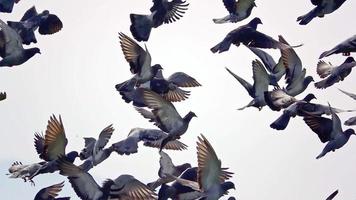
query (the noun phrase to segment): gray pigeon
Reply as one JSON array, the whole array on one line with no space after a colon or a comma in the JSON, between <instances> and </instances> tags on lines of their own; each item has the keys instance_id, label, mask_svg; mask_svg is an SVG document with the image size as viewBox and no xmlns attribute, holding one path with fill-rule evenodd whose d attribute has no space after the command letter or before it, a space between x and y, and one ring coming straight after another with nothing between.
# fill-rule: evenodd
<instances>
[{"instance_id":1,"label":"gray pigeon","mask_svg":"<svg viewBox=\"0 0 356 200\"><path fill-rule=\"evenodd\" d=\"M58 162L59 167L61 176L67 176L75 192L80 199L85 200L97 200L120 199L149 200L153 200L157 199L155 193L147 186L130 175L122 175L114 180L108 179L104 182L102 187L98 185L92 176L87 172L81 168L68 161L64 158L60 158Z\"/></svg>"},{"instance_id":2,"label":"gray pigeon","mask_svg":"<svg viewBox=\"0 0 356 200\"><path fill-rule=\"evenodd\" d=\"M186 11L189 4L185 1L179 0L174 0L170 1L166 0L153 0L153 5L150 10L151 14L150 15L130 14L130 18L131 22L130 30L135 39L139 41L148 41L152 28L156 28L164 24L168 24L176 21L183 17L183 15Z\"/></svg>"},{"instance_id":3,"label":"gray pigeon","mask_svg":"<svg viewBox=\"0 0 356 200\"><path fill-rule=\"evenodd\" d=\"M24 63L36 54L41 52L39 48L34 48L24 49L22 45L22 40L19 34L13 29L0 19L0 26L1 30L0 35L0 57L4 58L0 61L0 67L4 67L5 66L10 67L23 64Z\"/></svg>"},{"instance_id":4,"label":"gray pigeon","mask_svg":"<svg viewBox=\"0 0 356 200\"><path fill-rule=\"evenodd\" d=\"M334 191L331 195L328 196L326 200L330 200L334 199L337 194L338 194L338 190Z\"/></svg>"},{"instance_id":5,"label":"gray pigeon","mask_svg":"<svg viewBox=\"0 0 356 200\"><path fill-rule=\"evenodd\" d=\"M197 192L190 195L186 194L185 198L181 197L181 199L186 199L186 200L203 198L207 200L218 200L222 196L228 193L228 189L235 189L235 184L227 180L231 178L233 173L226 171L228 168L221 168L221 162L218 158L213 148L207 139L203 136L202 134L200 138L198 135L197 150L198 167L197 172L197 179L194 181L185 179L181 177L175 177L177 182L184 186L192 188L193 190Z\"/></svg>"},{"instance_id":6,"label":"gray pigeon","mask_svg":"<svg viewBox=\"0 0 356 200\"><path fill-rule=\"evenodd\" d=\"M264 97L264 92L269 90L268 89L269 81L269 77L267 72L260 61L256 60L252 62L253 78L254 82L253 85L252 85L237 75L235 74L227 68L226 69L247 91L249 94L253 99L249 104L241 108L238 110L242 110L248 107L257 107L260 111L264 105L265 107L266 103Z\"/></svg>"},{"instance_id":7,"label":"gray pigeon","mask_svg":"<svg viewBox=\"0 0 356 200\"><path fill-rule=\"evenodd\" d=\"M34 144L37 152L40 158L46 161L41 168L37 170L38 171L30 176L29 179L33 179L36 175L47 173L53 173L58 170L57 161L60 156L65 156L69 161L74 162L78 156L78 152L74 151L70 152L66 154L66 148L68 141L65 132L61 116L59 116L59 121L53 114L48 122L46 131L45 136L38 133L35 134Z\"/></svg>"},{"instance_id":8,"label":"gray pigeon","mask_svg":"<svg viewBox=\"0 0 356 200\"><path fill-rule=\"evenodd\" d=\"M59 195L58 194L62 189L64 185L64 180L63 182L56 184L50 186L42 189L37 193L34 199L35 200L69 200L70 198L71 197L67 197L55 198Z\"/></svg>"},{"instance_id":9,"label":"gray pigeon","mask_svg":"<svg viewBox=\"0 0 356 200\"><path fill-rule=\"evenodd\" d=\"M298 20L300 25L305 25L309 23L313 18L318 17L322 18L323 17L327 14L329 14L333 12L339 8L346 0L311 0L311 3L316 7L306 14L297 18L297 22Z\"/></svg>"},{"instance_id":10,"label":"gray pigeon","mask_svg":"<svg viewBox=\"0 0 356 200\"><path fill-rule=\"evenodd\" d=\"M324 89L329 87L339 82L344 80L351 72L352 68L356 66L356 63L353 57L349 57L339 66L333 66L329 63L322 61L319 62L317 68L317 72L320 77L325 79L315 83L315 87L319 89Z\"/></svg>"},{"instance_id":11,"label":"gray pigeon","mask_svg":"<svg viewBox=\"0 0 356 200\"><path fill-rule=\"evenodd\" d=\"M129 155L137 152L138 146L138 142L143 141L144 146L146 146L156 148L160 148L163 140L168 137L168 134L160 130L154 129L134 128L132 129L131 129L126 139L125 139L113 144L112 147L114 151L121 155L126 154L124 155ZM181 151L187 149L187 145L186 145L178 140L172 140L167 143L164 147L164 149Z\"/></svg>"},{"instance_id":12,"label":"gray pigeon","mask_svg":"<svg viewBox=\"0 0 356 200\"><path fill-rule=\"evenodd\" d=\"M353 36L344 41L337 45L333 48L330 50L324 52L320 55L319 59L321 59L325 57L329 56L333 54L337 54L341 53L346 56L349 56L350 54L350 52L356 52L356 35L353 35Z\"/></svg>"},{"instance_id":13,"label":"gray pigeon","mask_svg":"<svg viewBox=\"0 0 356 200\"><path fill-rule=\"evenodd\" d=\"M6 92L0 92L0 101L2 101L6 99L7 97L7 96Z\"/></svg>"},{"instance_id":14,"label":"gray pigeon","mask_svg":"<svg viewBox=\"0 0 356 200\"><path fill-rule=\"evenodd\" d=\"M143 84L148 81L151 80L162 67L158 64L151 67L151 56L147 49L145 45L145 50L140 46L132 39L123 33L119 33L120 44L124 55L126 60L129 64L131 73L135 75L129 80L122 83L116 85L116 89L120 91L131 91L136 85Z\"/></svg>"},{"instance_id":15,"label":"gray pigeon","mask_svg":"<svg viewBox=\"0 0 356 200\"><path fill-rule=\"evenodd\" d=\"M356 125L356 117L352 117L350 118L344 122L344 125L348 126L352 126ZM353 99L356 100L356 95L352 93L347 92L343 90L339 89L340 91Z\"/></svg>"},{"instance_id":16,"label":"gray pigeon","mask_svg":"<svg viewBox=\"0 0 356 200\"><path fill-rule=\"evenodd\" d=\"M271 110L275 111L279 111L282 109L286 108L295 103L300 101L309 102L313 99L317 99L316 98L313 93L312 95L311 93L306 96L303 100L299 100L296 98L292 96L287 94L283 89L275 89L272 91L268 92L264 92L264 98L266 103L270 108Z\"/></svg>"},{"instance_id":17,"label":"gray pigeon","mask_svg":"<svg viewBox=\"0 0 356 200\"><path fill-rule=\"evenodd\" d=\"M45 163L46 162L32 163L34 164L23 165L21 162L15 161L8 170L9 172L10 173L5 175L9 175L9 178L20 178L24 180L25 182L29 181L30 183L34 185L35 184L33 180L30 179L30 177L38 171Z\"/></svg>"},{"instance_id":18,"label":"gray pigeon","mask_svg":"<svg viewBox=\"0 0 356 200\"><path fill-rule=\"evenodd\" d=\"M217 19L213 19L214 23L219 24L230 22L235 23L243 20L249 17L251 14L253 8L256 7L255 0L223 0L224 5L227 10L230 14L222 18Z\"/></svg>"},{"instance_id":19,"label":"gray pigeon","mask_svg":"<svg viewBox=\"0 0 356 200\"><path fill-rule=\"evenodd\" d=\"M173 176L178 177L187 169L192 167L189 163L185 163L181 165L175 166L172 161L172 160L168 154L162 151L160 153L159 151L160 157L160 162L159 160L160 166L160 170L159 168L158 174L159 178L155 181L147 184L151 189L155 190L155 189L163 184L166 184L174 181L175 179L171 177Z\"/></svg>"},{"instance_id":20,"label":"gray pigeon","mask_svg":"<svg viewBox=\"0 0 356 200\"><path fill-rule=\"evenodd\" d=\"M29 45L31 42L36 43L37 43L37 41L34 32L38 29L40 34L43 35L53 34L59 31L63 28L63 25L61 21L56 15L52 14L50 14L48 10L46 10L41 13L37 13L36 9L34 6L27 10L24 15L19 22L8 21L7 24L12 28L21 36L23 44Z\"/></svg>"},{"instance_id":21,"label":"gray pigeon","mask_svg":"<svg viewBox=\"0 0 356 200\"><path fill-rule=\"evenodd\" d=\"M142 94L145 102L145 104L153 111L149 111L145 109L136 107L136 110L145 118L152 122L157 126L164 132L168 133L168 136L162 140L160 147L160 152L169 141L173 141L180 138L187 130L190 122L193 117L196 117L195 113L191 111L182 118L175 108L172 103L164 99L159 95L154 92L150 91L151 90L144 89Z\"/></svg>"},{"instance_id":22,"label":"gray pigeon","mask_svg":"<svg viewBox=\"0 0 356 200\"><path fill-rule=\"evenodd\" d=\"M258 17L252 19L248 24L241 26L228 33L224 39L219 43L210 49L214 53L221 53L229 50L232 43L238 47L242 43L248 47L265 48L274 48L274 49L278 48L280 49L289 48L290 46L283 43L275 40L271 37L267 35L256 30L258 25L263 23Z\"/></svg>"},{"instance_id":23,"label":"gray pigeon","mask_svg":"<svg viewBox=\"0 0 356 200\"><path fill-rule=\"evenodd\" d=\"M318 159L326 155L328 152L333 151L342 147L347 143L351 135L356 135L353 129L348 129L345 131L342 130L342 126L341 122L339 118L331 108L330 108L332 119L325 118L320 116L310 115L305 116L304 119L305 123L312 129L312 131L316 133L321 141L321 142L326 143L327 141L327 143L323 150L316 158L317 159Z\"/></svg>"},{"instance_id":24,"label":"gray pigeon","mask_svg":"<svg viewBox=\"0 0 356 200\"><path fill-rule=\"evenodd\" d=\"M97 141L95 138L84 138L85 142L85 147L81 151L79 155L80 159L83 160L87 160L91 161L91 167L93 167L99 164L108 158L111 154L113 150L111 147L107 148L105 148L105 147L109 141L114 131L114 129L111 124L102 130ZM85 169L88 171L89 169L90 168Z\"/></svg>"},{"instance_id":25,"label":"gray pigeon","mask_svg":"<svg viewBox=\"0 0 356 200\"><path fill-rule=\"evenodd\" d=\"M11 13L13 9L15 3L17 3L21 0L0 0L0 12Z\"/></svg>"}]
</instances>

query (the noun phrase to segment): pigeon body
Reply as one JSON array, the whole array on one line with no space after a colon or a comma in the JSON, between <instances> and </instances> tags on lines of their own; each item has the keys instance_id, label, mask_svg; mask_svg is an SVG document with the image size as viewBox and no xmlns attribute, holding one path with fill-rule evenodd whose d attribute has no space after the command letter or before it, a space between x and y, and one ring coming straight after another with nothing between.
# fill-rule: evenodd
<instances>
[{"instance_id":1,"label":"pigeon body","mask_svg":"<svg viewBox=\"0 0 356 200\"><path fill-rule=\"evenodd\" d=\"M226 69L247 91L249 94L253 99L249 104L239 109L240 110L242 110L248 107L257 107L260 111L264 105L265 107L266 103L264 97L264 92L268 90L268 86L270 81L267 73L262 64L262 63L257 60L256 60L252 62L253 78L254 82L253 85L252 85L237 75L235 74L227 68Z\"/></svg>"},{"instance_id":2,"label":"pigeon body","mask_svg":"<svg viewBox=\"0 0 356 200\"><path fill-rule=\"evenodd\" d=\"M130 18L131 22L130 30L132 34L137 41L146 41L149 39L152 28L156 28L164 24L168 24L176 21L183 17L183 15L186 11L189 4L185 1L179 0L174 0L170 1L166 0L153 0L153 5L150 10L152 14L146 15L134 14L130 14Z\"/></svg>"},{"instance_id":3,"label":"pigeon body","mask_svg":"<svg viewBox=\"0 0 356 200\"><path fill-rule=\"evenodd\" d=\"M348 141L351 135L355 135L355 133L353 129L348 129L345 131L342 130L342 127L341 122L339 118L331 108L330 108L332 119L325 118L320 116L309 115L304 117L304 120L307 125L312 129L312 131L316 133L321 141L323 143L327 142L327 143L323 150L316 158L317 159L318 159L324 156L331 151L334 151L344 146Z\"/></svg>"},{"instance_id":4,"label":"pigeon body","mask_svg":"<svg viewBox=\"0 0 356 200\"><path fill-rule=\"evenodd\" d=\"M0 43L0 57L1 55L2 59L0 62L0 67L10 67L23 64L24 63L36 54L40 52L39 48L34 48L24 49L22 45L22 40L20 36L15 30L10 27L4 22L0 19L0 29L1 27L0 38L1 42Z\"/></svg>"},{"instance_id":5,"label":"pigeon body","mask_svg":"<svg viewBox=\"0 0 356 200\"><path fill-rule=\"evenodd\" d=\"M138 147L138 142L143 141L144 146L146 146L156 148L160 148L163 140L168 137L168 134L160 130L154 129L134 128L132 129L131 129L126 139L125 139L113 144L112 147L114 151L121 155L126 154L124 155L129 155L135 153L137 153ZM178 140L168 141L167 143L164 147L164 149L175 150L180 150L178 151L185 150L188 146Z\"/></svg>"},{"instance_id":6,"label":"pigeon body","mask_svg":"<svg viewBox=\"0 0 356 200\"><path fill-rule=\"evenodd\" d=\"M322 61L318 63L317 70L318 73L320 77L325 79L315 83L315 87L319 89L324 89L329 87L339 82L344 80L351 72L352 68L356 66L356 63L353 57L348 57L340 66L336 66L336 67L332 66L332 65Z\"/></svg>"},{"instance_id":7,"label":"pigeon body","mask_svg":"<svg viewBox=\"0 0 356 200\"><path fill-rule=\"evenodd\" d=\"M320 17L321 18L325 16L326 14L330 14L342 6L341 5L347 0L311 0L312 4L316 7L306 14L297 18L297 21L299 21L299 24L302 25L306 25L316 17Z\"/></svg>"},{"instance_id":8,"label":"pigeon body","mask_svg":"<svg viewBox=\"0 0 356 200\"><path fill-rule=\"evenodd\" d=\"M344 41L337 45L333 48L330 50L324 52L320 55L319 59L321 59L325 57L329 56L333 54L337 54L341 53L344 55L348 55L352 52L356 52L356 35L353 35L353 36Z\"/></svg>"},{"instance_id":9,"label":"pigeon body","mask_svg":"<svg viewBox=\"0 0 356 200\"><path fill-rule=\"evenodd\" d=\"M145 103L152 111L149 111L142 108L136 108L137 111L145 118L149 119L150 122L154 122L154 124L160 128L163 132L169 133L167 137L163 139L160 147L160 151L169 141L173 141L180 138L187 130L190 122L192 118L196 116L194 112L190 112L183 117L178 113L173 104L168 101L164 99L159 95L149 90L145 89L143 92L143 96Z\"/></svg>"},{"instance_id":10,"label":"pigeon body","mask_svg":"<svg viewBox=\"0 0 356 200\"><path fill-rule=\"evenodd\" d=\"M32 182L34 185L34 182L29 178L34 174L46 163L44 162L36 163L25 165L24 165L20 162L16 162L18 161L14 162L8 170L9 172L9 178L20 178L24 180L25 182L28 181Z\"/></svg>"},{"instance_id":11,"label":"pigeon body","mask_svg":"<svg viewBox=\"0 0 356 200\"><path fill-rule=\"evenodd\" d=\"M224 5L227 10L229 13L230 14L222 18L217 19L213 19L214 23L219 24L230 22L235 23L243 20L249 17L251 14L253 8L256 7L255 0L223 0Z\"/></svg>"},{"instance_id":12,"label":"pigeon body","mask_svg":"<svg viewBox=\"0 0 356 200\"><path fill-rule=\"evenodd\" d=\"M33 5L33 7L26 11L26 12L22 18L19 22L7 21L8 25L12 28L21 36L23 44L29 45L31 43L37 43L37 42L34 31L38 29L40 34L45 35L49 34L53 34L61 30L63 26L62 22L61 21L56 15L52 14L50 14L48 10L46 10L41 13L37 13L36 9Z\"/></svg>"},{"instance_id":13,"label":"pigeon body","mask_svg":"<svg viewBox=\"0 0 356 200\"><path fill-rule=\"evenodd\" d=\"M214 53L221 53L229 50L229 49L232 43L238 47L241 43L249 47L264 48L272 48L276 49L277 48L281 49L290 47L290 46L275 40L271 37L262 33L257 31L256 29L257 29L258 24L262 24L260 18L254 18L247 24L239 27L228 33L224 39L219 43L215 46L210 49Z\"/></svg>"}]
</instances>

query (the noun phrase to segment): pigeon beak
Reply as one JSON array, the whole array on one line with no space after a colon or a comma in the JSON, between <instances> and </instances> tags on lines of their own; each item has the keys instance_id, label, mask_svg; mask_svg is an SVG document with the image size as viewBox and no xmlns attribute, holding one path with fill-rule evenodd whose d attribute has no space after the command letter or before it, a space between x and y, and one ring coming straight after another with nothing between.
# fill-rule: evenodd
<instances>
[{"instance_id":1,"label":"pigeon beak","mask_svg":"<svg viewBox=\"0 0 356 200\"><path fill-rule=\"evenodd\" d=\"M253 6L256 7L257 7L256 3L253 3Z\"/></svg>"}]
</instances>

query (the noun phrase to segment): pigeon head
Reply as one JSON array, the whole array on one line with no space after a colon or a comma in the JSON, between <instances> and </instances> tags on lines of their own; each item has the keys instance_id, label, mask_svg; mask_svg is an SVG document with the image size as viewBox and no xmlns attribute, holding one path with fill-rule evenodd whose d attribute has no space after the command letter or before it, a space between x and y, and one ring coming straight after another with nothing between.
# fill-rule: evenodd
<instances>
[{"instance_id":1,"label":"pigeon head","mask_svg":"<svg viewBox=\"0 0 356 200\"><path fill-rule=\"evenodd\" d=\"M350 56L351 57L347 57L344 63L348 63L355 62L354 58Z\"/></svg>"},{"instance_id":2,"label":"pigeon head","mask_svg":"<svg viewBox=\"0 0 356 200\"><path fill-rule=\"evenodd\" d=\"M352 129L348 129L343 133L348 136L355 135L356 135L354 130Z\"/></svg>"},{"instance_id":3,"label":"pigeon head","mask_svg":"<svg viewBox=\"0 0 356 200\"><path fill-rule=\"evenodd\" d=\"M255 7L257 7L256 3L254 1L252 5Z\"/></svg>"},{"instance_id":4,"label":"pigeon head","mask_svg":"<svg viewBox=\"0 0 356 200\"><path fill-rule=\"evenodd\" d=\"M223 191L227 191L231 189L236 189L234 183L230 181L229 181L222 183L221 188L222 186Z\"/></svg>"},{"instance_id":5,"label":"pigeon head","mask_svg":"<svg viewBox=\"0 0 356 200\"><path fill-rule=\"evenodd\" d=\"M83 149L82 150L79 155L80 159L83 160L84 160L90 157L91 154L90 151L89 152L87 148L85 148Z\"/></svg>"},{"instance_id":6,"label":"pigeon head","mask_svg":"<svg viewBox=\"0 0 356 200\"><path fill-rule=\"evenodd\" d=\"M66 155L67 159L71 162L74 162L77 157L79 157L79 155L77 151L73 151L71 152Z\"/></svg>"},{"instance_id":7,"label":"pigeon head","mask_svg":"<svg viewBox=\"0 0 356 200\"><path fill-rule=\"evenodd\" d=\"M305 97L303 100L307 102L309 102L314 99L317 99L314 94L310 93L306 96Z\"/></svg>"},{"instance_id":8,"label":"pigeon head","mask_svg":"<svg viewBox=\"0 0 356 200\"><path fill-rule=\"evenodd\" d=\"M191 111L182 119L186 122L189 123L193 117L197 117L195 113Z\"/></svg>"},{"instance_id":9,"label":"pigeon head","mask_svg":"<svg viewBox=\"0 0 356 200\"><path fill-rule=\"evenodd\" d=\"M152 66L152 70L154 77L156 75L159 70L163 70L163 69L160 64L156 64Z\"/></svg>"},{"instance_id":10,"label":"pigeon head","mask_svg":"<svg viewBox=\"0 0 356 200\"><path fill-rule=\"evenodd\" d=\"M314 82L314 80L312 76L307 76L304 80L304 84L306 87L312 82Z\"/></svg>"},{"instance_id":11,"label":"pigeon head","mask_svg":"<svg viewBox=\"0 0 356 200\"><path fill-rule=\"evenodd\" d=\"M38 53L41 54L40 49L38 48L29 48L31 49L26 49L25 51L25 55L28 59L32 57L36 54Z\"/></svg>"},{"instance_id":12,"label":"pigeon head","mask_svg":"<svg viewBox=\"0 0 356 200\"><path fill-rule=\"evenodd\" d=\"M255 29L257 29L258 24L262 24L262 22L260 18L256 17L255 18L251 20L248 24L249 26Z\"/></svg>"}]
</instances>

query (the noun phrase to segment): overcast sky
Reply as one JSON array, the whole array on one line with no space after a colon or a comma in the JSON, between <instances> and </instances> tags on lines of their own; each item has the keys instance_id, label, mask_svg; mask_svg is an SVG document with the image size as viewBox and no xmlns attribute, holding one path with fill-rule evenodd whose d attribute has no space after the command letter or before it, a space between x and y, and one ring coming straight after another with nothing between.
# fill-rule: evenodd
<instances>
[{"instance_id":1,"label":"overcast sky","mask_svg":"<svg viewBox=\"0 0 356 200\"><path fill-rule=\"evenodd\" d=\"M347 145L319 160L314 159L324 147L313 132L308 129L301 118L293 119L285 131L278 132L268 127L280 114L265 108L261 111L253 108L242 111L235 110L251 101L246 90L223 68L228 67L234 72L252 82L251 61L257 58L245 47L231 47L230 51L220 54L212 54L209 49L222 39L226 33L257 16L264 22L257 29L275 38L281 35L292 45L303 43L303 47L296 49L308 74L317 79L315 69L320 53L331 48L356 33L355 11L356 1L348 1L335 13L314 20L307 26L297 25L296 18L313 8L310 1L256 0L257 5L250 18L237 24L215 25L211 19L225 16L227 12L220 0L206 2L190 0L189 9L182 19L173 24L165 25L153 30L147 45L154 63L160 63L164 68L164 75L168 76L177 71L182 71L196 78L204 86L192 89L190 99L175 105L182 116L192 109L199 117L193 119L187 132L181 140L189 146L188 150L181 152L168 152L176 164L186 162L197 163L195 145L198 134L203 133L212 144L223 165L235 173L233 179L237 189L231 193L240 199L272 199L277 200L324 199L337 188L340 192L336 199L356 199L354 180L356 176L356 138L351 138ZM43 187L66 180L57 173L39 176L34 179L36 187L19 180L8 179L5 174L13 161L21 161L25 164L40 161L33 146L33 133L45 130L50 114L61 115L69 142L66 150L81 150L84 144L83 137L96 137L103 128L113 122L115 131L109 144L125 138L130 129L135 127L154 128L154 126L140 116L131 105L125 103L115 89L114 85L132 77L119 45L118 32L129 34L129 13L147 13L152 5L151 0L107 0L103 1L85 0L68 1L28 0L16 4L12 14L0 14L2 20L19 20L27 9L35 5L39 12L46 9L60 17L64 25L62 32L49 36L37 36L38 44L32 45L41 48L42 55L36 55L23 65L10 68L2 68L0 72L0 91L6 91L9 97L0 103L0 130L2 134L0 159L2 199L31 199ZM99 184L107 178L115 178L122 174L131 174L145 183L152 181L157 177L159 155L158 150L140 146L139 153L129 156L120 156L115 153L107 160L90 171ZM348 109L356 109L356 102L339 92L337 88L356 93L354 71L345 81L325 90L316 90L312 84L299 98L303 98L306 93L313 92L318 98L315 102L326 104L330 102L333 106ZM78 199L67 181L60 196L70 195L74 199ZM324 59L339 65L345 58L339 55ZM341 119L345 120L356 114L340 114ZM279 50L268 50L278 60Z\"/></svg>"}]
</instances>

